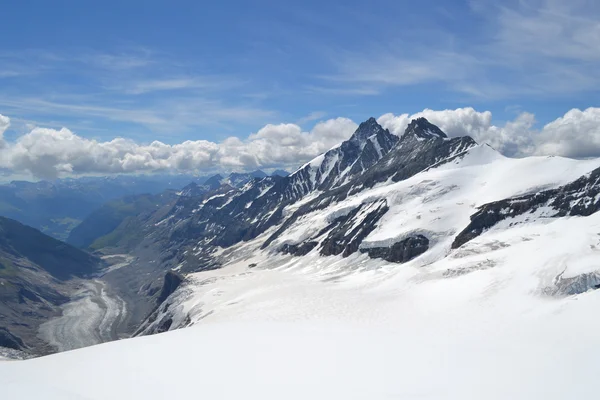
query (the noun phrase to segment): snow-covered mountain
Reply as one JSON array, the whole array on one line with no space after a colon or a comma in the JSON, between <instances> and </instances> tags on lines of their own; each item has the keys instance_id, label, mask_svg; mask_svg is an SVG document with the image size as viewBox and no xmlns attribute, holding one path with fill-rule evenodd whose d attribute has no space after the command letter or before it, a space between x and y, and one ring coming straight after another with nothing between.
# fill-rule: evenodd
<instances>
[{"instance_id":1,"label":"snow-covered mountain","mask_svg":"<svg viewBox=\"0 0 600 400\"><path fill-rule=\"evenodd\" d=\"M39 360L0 366L0 377L9 377L8 394L18 394L18 383L36 377L44 387L69 387L70 393L95 398L187 396L204 393L209 396L279 398L428 398L553 399L589 397L595 393L594 374L599 365L600 323L592 316L600 304L600 212L600 160L577 160L558 157L506 158L486 144L478 144L470 137L449 138L440 129L422 118L412 121L401 138L391 134L370 118L350 138L286 177L267 177L201 197L182 196L174 207L143 226L146 239L130 252L140 257L148 247L157 252L156 262L129 271L139 286L169 269L186 276L139 325L136 336L186 329L114 343ZM91 380L89 368L117 386L100 386ZM83 364L86 371L70 381L64 371L78 371Z\"/></svg>"}]
</instances>

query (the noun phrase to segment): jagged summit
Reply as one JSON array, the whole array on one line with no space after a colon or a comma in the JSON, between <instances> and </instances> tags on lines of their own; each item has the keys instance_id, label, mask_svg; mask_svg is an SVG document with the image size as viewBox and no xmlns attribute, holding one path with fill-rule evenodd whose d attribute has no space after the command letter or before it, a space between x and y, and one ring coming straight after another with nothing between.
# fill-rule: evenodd
<instances>
[{"instance_id":1,"label":"jagged summit","mask_svg":"<svg viewBox=\"0 0 600 400\"><path fill-rule=\"evenodd\" d=\"M218 174L217 174L205 181L203 185L207 187L210 190L214 190L220 187L223 180L224 179L222 175Z\"/></svg>"},{"instance_id":2,"label":"jagged summit","mask_svg":"<svg viewBox=\"0 0 600 400\"><path fill-rule=\"evenodd\" d=\"M364 142L370 137L374 135L383 133L387 129L385 129L379 124L375 118L371 117L369 119L361 123L349 140L355 142Z\"/></svg>"},{"instance_id":3,"label":"jagged summit","mask_svg":"<svg viewBox=\"0 0 600 400\"><path fill-rule=\"evenodd\" d=\"M424 117L420 117L412 120L407 127L404 133L403 137L409 138L410 137L415 137L420 139L443 138L447 138L447 136L440 128L435 125L431 123Z\"/></svg>"}]
</instances>

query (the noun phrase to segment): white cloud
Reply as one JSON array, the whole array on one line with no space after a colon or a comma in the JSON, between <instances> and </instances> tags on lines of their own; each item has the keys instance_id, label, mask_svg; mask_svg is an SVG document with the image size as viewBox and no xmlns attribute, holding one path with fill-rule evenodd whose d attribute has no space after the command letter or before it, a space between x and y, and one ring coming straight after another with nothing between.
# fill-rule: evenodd
<instances>
[{"instance_id":1,"label":"white cloud","mask_svg":"<svg viewBox=\"0 0 600 400\"><path fill-rule=\"evenodd\" d=\"M294 124L267 125L244 140L232 137L218 143L203 140L191 141L170 145L155 141L147 145L139 144L127 139L119 138L103 142L81 137L65 128L59 130L37 127L10 143L6 142L0 149L0 167L19 173L27 172L39 178L53 178L64 175L127 173L159 171L194 171L212 168L249 168L297 165L312 158L348 137L357 127L350 119L339 118L318 123L310 132L302 131L300 127ZM0 116L0 128L8 125L8 118Z\"/></svg>"},{"instance_id":2,"label":"white cloud","mask_svg":"<svg viewBox=\"0 0 600 400\"><path fill-rule=\"evenodd\" d=\"M574 109L568 112L562 117L544 126L539 135L536 151L537 154L557 154L569 157L596 157L600 155L600 108L589 108L583 111L578 109Z\"/></svg>"},{"instance_id":3,"label":"white cloud","mask_svg":"<svg viewBox=\"0 0 600 400\"><path fill-rule=\"evenodd\" d=\"M349 137L358 125L348 118L337 118L317 123L310 131L304 131L296 124L269 124L244 139L230 137L219 143L202 140L190 141L172 145L156 141L149 144L140 144L128 139L118 138L105 142L84 138L65 128L58 130L37 127L12 142L2 141L2 134L11 121L0 114L0 167L18 174L29 173L40 178L52 178L65 175L128 173L163 171L196 171L210 169L243 169L285 167L294 167L324 152ZM453 110L427 110L411 115L384 114L377 120L394 134L401 135L413 118L425 117L452 137L470 135L479 143L488 143L502 153L509 156L544 155L557 155L569 157L600 157L600 108L589 108L583 111L574 109L539 129L535 129L535 115L523 112L514 120L500 126L493 124L491 111L480 112L470 108L461 108Z\"/></svg>"},{"instance_id":4,"label":"white cloud","mask_svg":"<svg viewBox=\"0 0 600 400\"><path fill-rule=\"evenodd\" d=\"M479 112L469 107L467 108L460 108L453 110L447 110L437 111L426 109L421 112L411 115L407 114L395 115L390 113L382 115L377 121L391 132L399 136L403 134L410 121L416 118L423 117L427 118L430 122L440 127L447 135L452 137L469 135L476 139L483 139L492 126L492 113L489 111ZM485 142L491 138L486 138Z\"/></svg>"},{"instance_id":5,"label":"white cloud","mask_svg":"<svg viewBox=\"0 0 600 400\"><path fill-rule=\"evenodd\" d=\"M523 112L514 120L498 126L492 124L492 115L490 111L479 112L471 108L460 108L455 110L432 111L427 109L414 115L403 114L399 115L385 114L378 119L379 123L393 133L401 135L410 121L415 118L424 117L434 124L438 126L451 137L468 135L472 137L479 143L487 143L507 156L554 155L579 158L584 157L600 157L600 108L589 108L584 111L576 109L571 110L563 116L544 126L541 130L535 129L535 117L532 113Z\"/></svg>"},{"instance_id":6,"label":"white cloud","mask_svg":"<svg viewBox=\"0 0 600 400\"><path fill-rule=\"evenodd\" d=\"M7 130L10 125L10 120L7 116L0 115L0 150L2 150L6 145L6 144L3 137L4 132Z\"/></svg>"}]
</instances>

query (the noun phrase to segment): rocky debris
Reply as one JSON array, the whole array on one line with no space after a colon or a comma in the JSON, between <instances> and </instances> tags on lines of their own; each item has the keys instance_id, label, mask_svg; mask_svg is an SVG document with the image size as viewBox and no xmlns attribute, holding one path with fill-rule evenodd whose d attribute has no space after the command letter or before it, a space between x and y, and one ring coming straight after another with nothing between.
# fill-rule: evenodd
<instances>
[{"instance_id":1,"label":"rocky debris","mask_svg":"<svg viewBox=\"0 0 600 400\"><path fill-rule=\"evenodd\" d=\"M452 248L455 249L475 238L501 221L528 213L534 213L539 210L543 211L542 217L551 218L569 216L588 216L598 211L600 206L600 168L593 171L568 184L561 187L513 198L506 199L486 204L480 207L478 211L470 217L471 222L463 231L459 233L453 242Z\"/></svg>"},{"instance_id":2,"label":"rocky debris","mask_svg":"<svg viewBox=\"0 0 600 400\"><path fill-rule=\"evenodd\" d=\"M378 247L362 248L359 250L363 253L367 253L371 258L380 258L389 262L404 263L409 261L427 251L429 247L429 242L428 238L422 235L415 235L417 236L412 236L395 243L389 247Z\"/></svg>"}]
</instances>

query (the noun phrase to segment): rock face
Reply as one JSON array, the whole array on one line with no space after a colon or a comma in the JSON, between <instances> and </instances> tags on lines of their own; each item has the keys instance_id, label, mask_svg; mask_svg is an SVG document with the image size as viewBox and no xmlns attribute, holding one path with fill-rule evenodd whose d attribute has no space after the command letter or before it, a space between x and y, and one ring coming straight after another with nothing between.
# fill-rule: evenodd
<instances>
[{"instance_id":1,"label":"rock face","mask_svg":"<svg viewBox=\"0 0 600 400\"><path fill-rule=\"evenodd\" d=\"M184 282L184 277L176 272L174 271L168 271L164 277L163 284L158 295L154 300L154 307L147 316L142 324L132 336L136 336L142 334L150 334L161 333L167 331L171 328L173 322L172 319L167 316L162 316L160 312L168 307L167 300ZM151 290L148 296L156 296L155 291ZM152 329L148 330L149 325L153 325Z\"/></svg>"},{"instance_id":2,"label":"rock face","mask_svg":"<svg viewBox=\"0 0 600 400\"><path fill-rule=\"evenodd\" d=\"M360 249L361 252L366 253L372 258L380 258L389 262L404 263L409 261L427 251L429 247L429 241L424 235L416 235L397 242L390 247L376 247Z\"/></svg>"},{"instance_id":3,"label":"rock face","mask_svg":"<svg viewBox=\"0 0 600 400\"><path fill-rule=\"evenodd\" d=\"M10 348L16 350L24 350L26 346L20 338L14 335L6 328L0 326L0 347Z\"/></svg>"},{"instance_id":4,"label":"rock face","mask_svg":"<svg viewBox=\"0 0 600 400\"><path fill-rule=\"evenodd\" d=\"M284 254L291 254L297 256L303 256L307 254L315 248L320 243L316 241L307 241L300 244L284 244L280 250Z\"/></svg>"},{"instance_id":5,"label":"rock face","mask_svg":"<svg viewBox=\"0 0 600 400\"><path fill-rule=\"evenodd\" d=\"M381 200L373 203L363 204L345 216L339 218L333 223L330 231L326 238L322 241L320 254L324 256L335 255L340 255L346 257L357 251L364 238L376 228L376 223L389 209L385 200Z\"/></svg>"},{"instance_id":6,"label":"rock face","mask_svg":"<svg viewBox=\"0 0 600 400\"><path fill-rule=\"evenodd\" d=\"M287 219L276 232L267 239L263 246L265 248L281 235L298 219L307 214L327 207L352 195L372 187L376 184L390 180L397 181L407 179L426 169L461 155L474 146L476 142L470 137L464 137L449 139L440 129L422 117L411 122L397 144L365 171L348 179L344 185L332 188L324 192L315 199L304 204ZM322 254L337 254L337 245L334 240L328 244L326 249ZM355 250L359 249L353 245L349 248Z\"/></svg>"},{"instance_id":7,"label":"rock face","mask_svg":"<svg viewBox=\"0 0 600 400\"><path fill-rule=\"evenodd\" d=\"M447 159L465 152L477 144L473 139L467 136L449 139L437 126L430 123L424 118L414 120L410 123L396 146L371 168L365 173L351 182L351 187L347 194L352 194L373 186L378 183L386 181L390 179L394 182L404 180Z\"/></svg>"},{"instance_id":8,"label":"rock face","mask_svg":"<svg viewBox=\"0 0 600 400\"><path fill-rule=\"evenodd\" d=\"M600 209L598 194L600 194L600 167L586 175L568 184L558 188L490 203L481 206L477 212L471 216L471 222L463 231L458 234L452 245L453 249L457 248L480 235L484 231L491 228L498 223L504 220L522 215L539 213L539 217L588 216L596 212Z\"/></svg>"},{"instance_id":9,"label":"rock face","mask_svg":"<svg viewBox=\"0 0 600 400\"><path fill-rule=\"evenodd\" d=\"M181 284L185 279L180 275L174 271L168 271L165 275L164 282L160 293L155 302L159 305L167 299Z\"/></svg>"}]
</instances>

